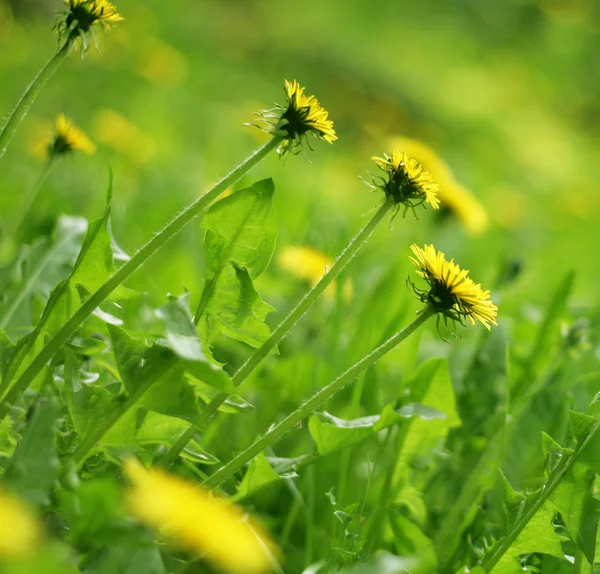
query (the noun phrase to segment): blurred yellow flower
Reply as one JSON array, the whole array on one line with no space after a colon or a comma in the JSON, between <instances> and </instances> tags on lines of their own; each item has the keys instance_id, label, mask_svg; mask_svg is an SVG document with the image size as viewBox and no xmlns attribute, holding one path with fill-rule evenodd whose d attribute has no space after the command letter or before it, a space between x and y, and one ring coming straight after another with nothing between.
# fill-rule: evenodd
<instances>
[{"instance_id":1,"label":"blurred yellow flower","mask_svg":"<svg viewBox=\"0 0 600 574\"><path fill-rule=\"evenodd\" d=\"M278 263L280 267L293 276L301 280L309 282L312 286L316 285L332 266L335 261L321 252L309 246L294 246L290 245L283 248L278 255ZM347 301L351 300L353 290L351 280L347 279L343 288L344 299ZM335 295L336 287L335 281L330 284L325 291L325 296L332 298Z\"/></svg>"},{"instance_id":2,"label":"blurred yellow flower","mask_svg":"<svg viewBox=\"0 0 600 574\"><path fill-rule=\"evenodd\" d=\"M438 185L429 172L417 161L403 152L394 149L391 157L386 154L382 157L371 157L377 166L386 173L387 179L380 177L374 178L372 188L383 190L387 198L392 199L397 205L402 204L407 208L413 209L424 202L429 203L434 210L439 208L438 194L440 190Z\"/></svg>"},{"instance_id":3,"label":"blurred yellow flower","mask_svg":"<svg viewBox=\"0 0 600 574\"><path fill-rule=\"evenodd\" d=\"M334 127L333 121L328 118L328 113L321 105L314 95L307 96L304 88L295 80L291 81L285 80L284 86L287 102L286 106L277 105L273 110L262 111L257 114L260 118L256 126L268 132L283 136L285 140L278 151L284 156L288 151L295 154L301 152L303 140L309 132L331 144L338 139Z\"/></svg>"},{"instance_id":4,"label":"blurred yellow flower","mask_svg":"<svg viewBox=\"0 0 600 574\"><path fill-rule=\"evenodd\" d=\"M108 147L128 157L135 162L141 164L146 162L154 156L156 148L155 142L151 137L144 133L130 120L116 111L109 109L101 109L95 115L93 121L93 131L97 140Z\"/></svg>"},{"instance_id":5,"label":"blurred yellow flower","mask_svg":"<svg viewBox=\"0 0 600 574\"><path fill-rule=\"evenodd\" d=\"M141 61L136 71L143 77L158 86L177 86L186 78L188 71L187 61L183 55L172 46L164 42L155 39L151 39L144 43L141 52Z\"/></svg>"},{"instance_id":6,"label":"blurred yellow flower","mask_svg":"<svg viewBox=\"0 0 600 574\"><path fill-rule=\"evenodd\" d=\"M428 304L437 312L451 319L462 323L462 319L467 318L474 326L476 318L490 331L490 324L496 325L497 308L491 300L489 290L483 291L481 286L468 277L469 271L461 269L453 260L447 261L443 253L435 249L433 245L426 245L423 249L414 244L410 247L416 258L410 257L411 262L418 268L417 274L426 280L429 285L429 291L423 291L412 286L421 301Z\"/></svg>"},{"instance_id":7,"label":"blurred yellow flower","mask_svg":"<svg viewBox=\"0 0 600 574\"><path fill-rule=\"evenodd\" d=\"M89 155L95 153L96 147L83 132L74 125L65 115L61 113L56 118L54 129L54 136L53 140L48 147L48 155L50 158L66 154L73 151L81 151Z\"/></svg>"},{"instance_id":8,"label":"blurred yellow flower","mask_svg":"<svg viewBox=\"0 0 600 574\"><path fill-rule=\"evenodd\" d=\"M418 140L400 137L402 138L392 138L391 142L395 148L405 151L408 155L413 157L427 169L439 184L438 197L442 206L448 208L461 222L467 231L473 235L480 234L488 228L488 215L484 207L474 195L456 180L448 165L437 155L433 149Z\"/></svg>"},{"instance_id":9,"label":"blurred yellow flower","mask_svg":"<svg viewBox=\"0 0 600 574\"><path fill-rule=\"evenodd\" d=\"M30 509L17 499L10 495L0 488L0 558L5 557L17 557L27 554L34 549L42 535L41 527Z\"/></svg>"},{"instance_id":10,"label":"blurred yellow flower","mask_svg":"<svg viewBox=\"0 0 600 574\"><path fill-rule=\"evenodd\" d=\"M67 36L69 42L70 41L77 38L81 40L81 44L84 51L89 47L89 38L94 35L94 26L100 26L106 31L110 29L113 25L124 20L112 3L107 0L63 0L68 9L63 13L57 25L57 29L60 37Z\"/></svg>"},{"instance_id":11,"label":"blurred yellow flower","mask_svg":"<svg viewBox=\"0 0 600 574\"><path fill-rule=\"evenodd\" d=\"M185 548L202 556L214 566L228 572L245 573L269 572L272 564L270 555L274 550L274 546L259 526L248 519L241 508L211 494L202 488L177 477L155 469L146 470L136 459L125 462L125 472L132 485L127 497L131 513L142 523L158 530Z\"/></svg>"}]
</instances>

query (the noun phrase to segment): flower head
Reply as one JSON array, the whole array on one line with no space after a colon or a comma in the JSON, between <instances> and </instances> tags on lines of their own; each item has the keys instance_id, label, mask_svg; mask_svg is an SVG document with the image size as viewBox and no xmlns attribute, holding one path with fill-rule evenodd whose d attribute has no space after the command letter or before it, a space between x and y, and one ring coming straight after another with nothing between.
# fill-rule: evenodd
<instances>
[{"instance_id":1,"label":"flower head","mask_svg":"<svg viewBox=\"0 0 600 574\"><path fill-rule=\"evenodd\" d=\"M22 502L1 490L0 491L0 514L3 518L0 521L0 557L22 556L28 554L36 545L42 534L41 527L29 509Z\"/></svg>"},{"instance_id":2,"label":"flower head","mask_svg":"<svg viewBox=\"0 0 600 574\"><path fill-rule=\"evenodd\" d=\"M48 148L48 155L50 159L75 151L81 151L89 155L93 154L96 150L96 147L83 132L74 125L65 115L61 113L57 117L55 122L53 139Z\"/></svg>"},{"instance_id":3,"label":"flower head","mask_svg":"<svg viewBox=\"0 0 600 574\"><path fill-rule=\"evenodd\" d=\"M309 132L331 144L338 139L335 132L333 121L328 118L328 113L321 105L314 95L305 95L305 89L295 80L291 81L285 80L284 86L287 102L285 106L277 105L274 109L260 112L256 115L260 117L257 127L266 131L285 138L279 150L282 155L288 152L299 153Z\"/></svg>"},{"instance_id":4,"label":"flower head","mask_svg":"<svg viewBox=\"0 0 600 574\"><path fill-rule=\"evenodd\" d=\"M424 168L428 170L439 184L438 195L442 210L446 209L455 216L462 224L467 232L472 235L476 235L485 231L488 226L488 215L485 209L476 196L458 181L447 164L440 158L432 148L420 141L413 139L401 137L391 139L393 145L415 158Z\"/></svg>"},{"instance_id":5,"label":"flower head","mask_svg":"<svg viewBox=\"0 0 600 574\"><path fill-rule=\"evenodd\" d=\"M425 202L430 204L434 210L439 208L439 202L438 195L440 188L431 175L423 166L414 159L403 152L394 149L392 156L375 157L371 158L381 170L385 172L387 177L374 177L372 188L384 191L386 198L398 205L403 204L406 209L412 209Z\"/></svg>"},{"instance_id":6,"label":"flower head","mask_svg":"<svg viewBox=\"0 0 600 574\"><path fill-rule=\"evenodd\" d=\"M424 291L413 287L419 298L437 312L448 318L462 323L463 318L467 318L474 326L476 318L489 330L490 324L496 325L497 308L492 301L488 290L484 291L481 286L468 277L469 271L461 269L453 260L447 261L443 253L435 249L433 245L426 245L423 249L414 244L410 247L415 256L410 258L417 268L417 274L424 278L429 285L429 291Z\"/></svg>"},{"instance_id":7,"label":"flower head","mask_svg":"<svg viewBox=\"0 0 600 574\"><path fill-rule=\"evenodd\" d=\"M67 35L71 38L81 37L83 49L87 49L89 42L89 35L94 33L94 27L99 26L108 31L113 25L124 20L112 3L107 0L64 0L67 8L58 24L58 31L61 36Z\"/></svg>"},{"instance_id":8,"label":"flower head","mask_svg":"<svg viewBox=\"0 0 600 574\"><path fill-rule=\"evenodd\" d=\"M187 549L201 555L216 567L228 572L258 573L268 571L271 564L269 554L273 547L260 527L248 520L242 509L220 498L213 496L202 488L174 476L155 469L146 470L138 461L131 460L125 463L125 471L132 485L128 498L129 507L132 514L145 525L155 528Z\"/></svg>"},{"instance_id":9,"label":"flower head","mask_svg":"<svg viewBox=\"0 0 600 574\"><path fill-rule=\"evenodd\" d=\"M311 246L296 246L290 245L283 248L279 254L278 258L278 262L282 269L301 280L309 282L312 286L316 285L332 266L334 262L331 258ZM343 291L344 299L348 301L352 298L352 284L348 278L343 286ZM335 294L336 288L336 282L334 281L329 285L325 291L325 296L331 297Z\"/></svg>"}]
</instances>

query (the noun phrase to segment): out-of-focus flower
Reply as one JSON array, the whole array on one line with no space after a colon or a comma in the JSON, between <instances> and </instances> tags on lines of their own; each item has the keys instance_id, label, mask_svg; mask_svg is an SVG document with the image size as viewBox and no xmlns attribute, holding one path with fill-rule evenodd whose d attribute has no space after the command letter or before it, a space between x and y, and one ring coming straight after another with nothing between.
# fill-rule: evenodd
<instances>
[{"instance_id":1,"label":"out-of-focus flower","mask_svg":"<svg viewBox=\"0 0 600 574\"><path fill-rule=\"evenodd\" d=\"M38 542L42 536L42 531L40 525L29 508L19 500L6 492L0 488L0 558L5 557L17 557L25 555L29 553L36 547Z\"/></svg>"},{"instance_id":2,"label":"out-of-focus flower","mask_svg":"<svg viewBox=\"0 0 600 574\"><path fill-rule=\"evenodd\" d=\"M112 3L107 0L63 0L67 7L57 25L57 28L61 37L66 36L70 38L80 38L85 51L89 45L89 36L94 33L94 27L99 26L108 31L113 25L124 20Z\"/></svg>"},{"instance_id":3,"label":"out-of-focus flower","mask_svg":"<svg viewBox=\"0 0 600 574\"><path fill-rule=\"evenodd\" d=\"M270 555L275 548L260 527L249 520L241 508L213 495L196 485L156 469L146 470L138 461L130 460L125 463L125 472L132 485L128 495L128 502L131 513L142 523L156 529L185 548L202 556L213 565L227 572L248 573L268 572L272 567Z\"/></svg>"},{"instance_id":4,"label":"out-of-focus flower","mask_svg":"<svg viewBox=\"0 0 600 574\"><path fill-rule=\"evenodd\" d=\"M334 263L332 259L321 252L309 246L294 246L290 245L283 248L278 255L278 262L281 268L293 276L301 280L309 282L311 286L316 285ZM352 296L352 284L348 278L343 287L343 294L346 301L350 300ZM330 298L335 295L336 287L335 281L330 284L325 291L325 296Z\"/></svg>"},{"instance_id":5,"label":"out-of-focus flower","mask_svg":"<svg viewBox=\"0 0 600 574\"><path fill-rule=\"evenodd\" d=\"M410 247L416 258L409 257L417 268L417 274L426 280L429 286L429 290L421 290L412 285L421 302L426 303L438 313L452 320L463 323L463 318L467 318L474 326L476 318L490 331L490 323L496 326L497 308L491 300L489 290L484 291L481 286L468 277L469 271L461 269L453 260L447 261L443 253L435 249L433 245L426 245L423 249L414 244Z\"/></svg>"},{"instance_id":6,"label":"out-of-focus flower","mask_svg":"<svg viewBox=\"0 0 600 574\"><path fill-rule=\"evenodd\" d=\"M478 199L456 179L448 165L436 154L434 150L422 142L414 139L399 137L391 139L391 144L396 148L405 152L410 156L414 158L428 170L439 185L438 196L442 208L447 208L460 220L467 232L473 235L480 234L488 228L488 216L486 210Z\"/></svg>"},{"instance_id":7,"label":"out-of-focus flower","mask_svg":"<svg viewBox=\"0 0 600 574\"><path fill-rule=\"evenodd\" d=\"M63 114L60 114L56 117L53 142L48 146L48 155L50 158L66 154L75 151L81 151L89 155L95 153L96 147L85 134L79 129Z\"/></svg>"},{"instance_id":8,"label":"out-of-focus flower","mask_svg":"<svg viewBox=\"0 0 600 574\"><path fill-rule=\"evenodd\" d=\"M164 87L165 86L170 87L179 85L186 77L188 72L188 66L185 57L177 50L172 46L166 43L155 39L151 39L143 44L141 50L140 63L137 68L137 72L143 77L158 86Z\"/></svg>"},{"instance_id":9,"label":"out-of-focus flower","mask_svg":"<svg viewBox=\"0 0 600 574\"><path fill-rule=\"evenodd\" d=\"M287 102L285 106L277 104L275 108L256 113L260 117L254 125L265 131L285 138L279 149L279 153L283 155L289 152L296 154L302 150L302 145L309 133L331 144L338 139L334 129L333 121L328 118L328 113L321 105L314 95L305 95L305 89L295 80L291 81L285 80L284 86Z\"/></svg>"},{"instance_id":10,"label":"out-of-focus flower","mask_svg":"<svg viewBox=\"0 0 600 574\"><path fill-rule=\"evenodd\" d=\"M155 142L151 137L144 133L131 121L116 111L109 109L102 109L95 114L93 122L93 131L97 141L122 154L139 164L145 163L153 157L156 149Z\"/></svg>"},{"instance_id":11,"label":"out-of-focus flower","mask_svg":"<svg viewBox=\"0 0 600 574\"><path fill-rule=\"evenodd\" d=\"M403 152L394 149L390 157L386 154L382 157L373 157L372 159L380 169L386 173L387 178L373 177L373 183L370 188L383 190L387 198L399 206L404 204L405 210L415 208L424 203L429 203L433 209L439 209L439 201L437 197L439 190L439 186L428 171L417 161Z\"/></svg>"},{"instance_id":12,"label":"out-of-focus flower","mask_svg":"<svg viewBox=\"0 0 600 574\"><path fill-rule=\"evenodd\" d=\"M51 160L71 153L75 151L81 151L89 156L96 152L96 147L83 131L82 131L70 120L62 113L56 117L54 124L46 120L36 120L33 125L30 131L29 142L28 148L32 155L40 159L47 160Z\"/></svg>"}]
</instances>

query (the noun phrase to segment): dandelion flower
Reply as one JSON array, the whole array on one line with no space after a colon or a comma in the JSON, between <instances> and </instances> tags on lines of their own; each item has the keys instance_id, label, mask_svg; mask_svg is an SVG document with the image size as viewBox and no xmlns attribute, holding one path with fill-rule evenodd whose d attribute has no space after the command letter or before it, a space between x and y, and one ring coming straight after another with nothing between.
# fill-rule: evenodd
<instances>
[{"instance_id":1,"label":"dandelion flower","mask_svg":"<svg viewBox=\"0 0 600 574\"><path fill-rule=\"evenodd\" d=\"M425 202L430 204L434 210L439 208L438 194L440 190L439 186L428 171L417 161L403 152L394 149L392 156L375 157L371 158L381 170L385 172L387 177L374 177L372 188L384 191L387 199L392 201L398 205L403 204L406 209L412 209Z\"/></svg>"},{"instance_id":2,"label":"dandelion flower","mask_svg":"<svg viewBox=\"0 0 600 574\"><path fill-rule=\"evenodd\" d=\"M73 151L81 151L89 155L93 154L96 150L96 147L83 132L79 129L63 114L59 114L56 119L54 129L54 134L52 142L48 145L48 157L53 158L59 156L64 155Z\"/></svg>"},{"instance_id":3,"label":"dandelion flower","mask_svg":"<svg viewBox=\"0 0 600 574\"><path fill-rule=\"evenodd\" d=\"M282 269L301 280L309 282L312 286L316 285L332 266L334 262L333 259L310 246L294 246L290 245L283 248L279 254L278 258L278 262ZM349 301L352 296L352 284L348 279L343 288L345 300ZM336 284L334 281L325 291L326 296L331 297L335 294Z\"/></svg>"},{"instance_id":4,"label":"dandelion flower","mask_svg":"<svg viewBox=\"0 0 600 574\"><path fill-rule=\"evenodd\" d=\"M125 463L125 472L132 484L128 499L130 511L141 522L160 531L183 547L201 555L214 566L228 572L250 573L267 572L272 564L269 555L273 547L259 527L247 520L244 511L238 507L212 495L200 487L174 476L155 469L146 470L138 461L130 460Z\"/></svg>"},{"instance_id":5,"label":"dandelion flower","mask_svg":"<svg viewBox=\"0 0 600 574\"><path fill-rule=\"evenodd\" d=\"M41 529L39 524L30 510L22 502L0 489L0 514L3 518L0 521L0 557L9 557L22 556L28 554L36 545L41 536Z\"/></svg>"},{"instance_id":6,"label":"dandelion flower","mask_svg":"<svg viewBox=\"0 0 600 574\"><path fill-rule=\"evenodd\" d=\"M436 153L433 149L421 141L403 137L401 138L393 138L392 142L395 147L404 151L410 156L415 158L424 168L428 170L439 184L438 197L442 208L446 208L457 217L468 233L472 235L477 235L483 232L488 228L489 220L486 210L477 197L457 180L449 167Z\"/></svg>"},{"instance_id":7,"label":"dandelion flower","mask_svg":"<svg viewBox=\"0 0 600 574\"><path fill-rule=\"evenodd\" d=\"M423 249L414 244L410 247L415 257L409 257L417 268L417 274L424 278L429 285L429 291L423 291L413 286L416 293L422 301L426 303L438 313L448 318L462 323L463 318L467 318L471 324L475 324L476 318L490 331L490 323L496 326L497 308L491 300L489 290L484 291L481 286L468 277L469 271L461 269L453 260L447 261L443 253L435 249L433 245L426 245Z\"/></svg>"},{"instance_id":8,"label":"dandelion flower","mask_svg":"<svg viewBox=\"0 0 600 574\"><path fill-rule=\"evenodd\" d=\"M299 153L306 138L309 133L331 144L338 139L334 127L333 121L328 118L328 113L321 105L314 95L305 95L305 89L295 80L291 81L285 80L284 86L287 102L285 106L277 105L274 109L260 112L256 114L261 118L256 125L265 131L284 137L285 141L280 147L279 152L284 156L287 152Z\"/></svg>"},{"instance_id":9,"label":"dandelion flower","mask_svg":"<svg viewBox=\"0 0 600 574\"><path fill-rule=\"evenodd\" d=\"M106 31L110 29L113 25L124 20L112 3L107 0L64 0L67 8L57 26L60 35L63 36L68 34L70 38L81 37L84 49L87 49L89 42L88 35L94 33L94 27L101 27Z\"/></svg>"}]
</instances>

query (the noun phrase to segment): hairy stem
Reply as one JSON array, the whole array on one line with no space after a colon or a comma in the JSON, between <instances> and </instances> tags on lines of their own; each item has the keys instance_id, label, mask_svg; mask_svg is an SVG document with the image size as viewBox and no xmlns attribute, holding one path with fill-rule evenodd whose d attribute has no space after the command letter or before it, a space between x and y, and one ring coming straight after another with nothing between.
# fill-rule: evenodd
<instances>
[{"instance_id":1,"label":"hairy stem","mask_svg":"<svg viewBox=\"0 0 600 574\"><path fill-rule=\"evenodd\" d=\"M272 428L264 435L209 477L205 482L205 486L213 488L219 485L230 477L261 452L273 444L296 425L309 415L352 381L361 373L403 341L429 319L435 313L431 308L425 307L409 325L394 335L383 344L364 357L332 382L320 390Z\"/></svg>"},{"instance_id":2,"label":"hairy stem","mask_svg":"<svg viewBox=\"0 0 600 574\"><path fill-rule=\"evenodd\" d=\"M364 244L394 204L386 200L371 219L350 242L328 271L313 288L308 291L304 297L290 313L281 322L271 335L235 373L232 377L233 383L238 387L254 371L276 346L283 340L295 325L343 270ZM161 464L168 462L172 464L186 445L195 435L197 431L205 428L210 419L219 408L230 396L226 393L220 393L213 398L203 413L198 428L190 427L162 458ZM175 447L179 448L178 453ZM183 439L187 436L187 441Z\"/></svg>"},{"instance_id":3,"label":"hairy stem","mask_svg":"<svg viewBox=\"0 0 600 574\"><path fill-rule=\"evenodd\" d=\"M82 306L62 327L33 360L12 387L0 404L0 421L4 419L12 406L53 356L69 339L79 327L110 294L136 271L153 255L207 207L216 198L255 166L281 142L281 137L273 137L208 191L178 215L108 279L99 289L88 298Z\"/></svg>"},{"instance_id":4,"label":"hairy stem","mask_svg":"<svg viewBox=\"0 0 600 574\"><path fill-rule=\"evenodd\" d=\"M68 56L73 44L73 39L70 35L63 45L47 64L43 67L20 99L5 125L0 134L0 159L2 158L16 131L19 125L29 111L44 85Z\"/></svg>"}]
</instances>

